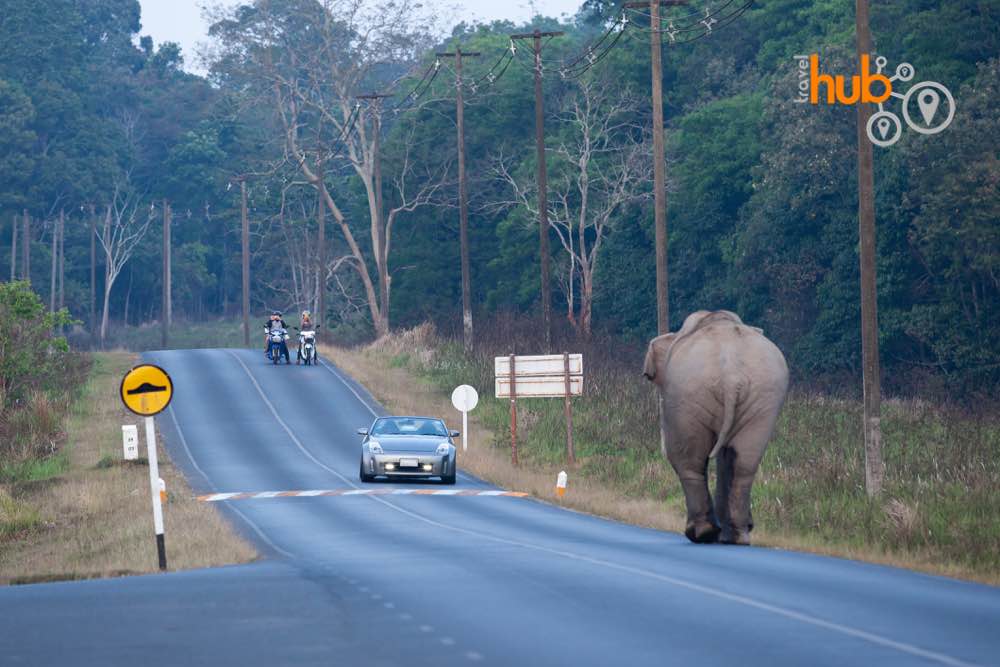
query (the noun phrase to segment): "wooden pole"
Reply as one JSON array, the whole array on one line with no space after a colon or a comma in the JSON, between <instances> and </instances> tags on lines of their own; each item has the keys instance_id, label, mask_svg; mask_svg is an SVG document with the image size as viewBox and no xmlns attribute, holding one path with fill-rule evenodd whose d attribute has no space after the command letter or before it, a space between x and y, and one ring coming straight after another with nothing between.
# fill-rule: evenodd
<instances>
[{"instance_id":1,"label":"wooden pole","mask_svg":"<svg viewBox=\"0 0 1000 667\"><path fill-rule=\"evenodd\" d=\"M463 343L464 351L467 355L472 353L474 346L474 335L471 299L471 281L468 236L468 201L465 156L464 109L462 74L462 56L480 56L478 52L463 53L459 47L452 53L438 53L438 57L454 57L456 66L456 109L459 193L461 282L463 323Z\"/></svg>"},{"instance_id":2,"label":"wooden pole","mask_svg":"<svg viewBox=\"0 0 1000 667\"><path fill-rule=\"evenodd\" d=\"M384 225L380 146L380 109L374 108L373 131L373 176L375 192L376 208L377 241L380 313L381 325L380 335L388 333L389 321L389 297L388 274L386 251L386 231ZM373 105L378 105L377 97Z\"/></svg>"},{"instance_id":3,"label":"wooden pole","mask_svg":"<svg viewBox=\"0 0 1000 667\"><path fill-rule=\"evenodd\" d=\"M56 221L52 221L52 228L51 254L50 271L50 312L54 312L56 307L57 286L58 250L58 225Z\"/></svg>"},{"instance_id":4,"label":"wooden pole","mask_svg":"<svg viewBox=\"0 0 1000 667\"><path fill-rule=\"evenodd\" d=\"M168 201L164 198L163 205L162 264L161 279L162 283L161 306L161 348L167 349L169 342L170 308L170 206Z\"/></svg>"},{"instance_id":5,"label":"wooden pole","mask_svg":"<svg viewBox=\"0 0 1000 667\"><path fill-rule=\"evenodd\" d=\"M575 454L573 434L573 416L571 402L571 383L569 353L565 351L563 355L564 367L564 410L566 422L567 436L567 460L570 465L575 464Z\"/></svg>"},{"instance_id":6,"label":"wooden pole","mask_svg":"<svg viewBox=\"0 0 1000 667\"><path fill-rule=\"evenodd\" d=\"M541 275L541 297L544 343L544 352L551 352L552 326L549 236L549 225L547 217L547 171L544 138L544 106L542 82L541 41L542 37L553 37L563 35L563 32L541 32L537 29L531 33L511 35L511 39L532 39L534 56L535 127L536 141L536 175L538 187L539 243Z\"/></svg>"},{"instance_id":7,"label":"wooden pole","mask_svg":"<svg viewBox=\"0 0 1000 667\"><path fill-rule=\"evenodd\" d=\"M669 332L668 256L667 250L668 236L666 213L665 157L664 140L662 79L662 53L660 21L660 0L651 0L649 5L651 20L651 64L653 143L654 177L654 211L657 311L657 330L660 335Z\"/></svg>"},{"instance_id":8,"label":"wooden pole","mask_svg":"<svg viewBox=\"0 0 1000 667\"><path fill-rule=\"evenodd\" d=\"M12 226L11 241L10 270L10 280L12 281L16 280L17 276L16 272L17 266L17 247L18 229L19 221L18 216L14 213Z\"/></svg>"},{"instance_id":9,"label":"wooden pole","mask_svg":"<svg viewBox=\"0 0 1000 667\"><path fill-rule=\"evenodd\" d=\"M21 265L22 269L22 279L30 282L30 244L31 238L30 233L31 229L30 224L30 217L26 208L24 209L22 217L22 232L21 237L22 259Z\"/></svg>"},{"instance_id":10,"label":"wooden pole","mask_svg":"<svg viewBox=\"0 0 1000 667\"><path fill-rule=\"evenodd\" d=\"M94 204L90 204L89 208L90 214L90 286L90 325L92 336L96 329L97 325L96 318L96 236L97 232L96 227L96 213Z\"/></svg>"},{"instance_id":11,"label":"wooden pole","mask_svg":"<svg viewBox=\"0 0 1000 667\"><path fill-rule=\"evenodd\" d=\"M884 476L884 467L881 450L880 407L881 392L878 335L876 273L875 258L876 254L873 162L873 147L866 133L867 124L872 112L871 105L859 103L857 109L859 240L863 374L865 469L865 487L868 495L873 498L881 493ZM856 45L858 60L859 76L865 75L860 70L862 56L869 56L872 50L868 0L856 0Z\"/></svg>"},{"instance_id":12,"label":"wooden pole","mask_svg":"<svg viewBox=\"0 0 1000 667\"><path fill-rule=\"evenodd\" d=\"M64 210L60 210L60 214L58 224L59 249L58 272L58 308L62 309L65 305L65 217Z\"/></svg>"},{"instance_id":13,"label":"wooden pole","mask_svg":"<svg viewBox=\"0 0 1000 667\"><path fill-rule=\"evenodd\" d=\"M539 241L541 272L541 281L544 345L545 353L551 350L552 327L549 236L547 213L547 170L544 140L544 108L542 82L541 43L541 33L536 30L533 37L534 56L535 60L534 73L537 170L539 222Z\"/></svg>"},{"instance_id":14,"label":"wooden pole","mask_svg":"<svg viewBox=\"0 0 1000 667\"><path fill-rule=\"evenodd\" d=\"M245 178L240 178L241 198L241 230L242 296L243 334L244 344L247 348L250 344L249 329L249 230L247 202L247 196Z\"/></svg>"},{"instance_id":15,"label":"wooden pole","mask_svg":"<svg viewBox=\"0 0 1000 667\"><path fill-rule=\"evenodd\" d=\"M512 465L518 466L517 441L517 419L516 396L516 380L515 357L514 353L509 355L510 375L510 407L511 429L511 449Z\"/></svg>"}]
</instances>

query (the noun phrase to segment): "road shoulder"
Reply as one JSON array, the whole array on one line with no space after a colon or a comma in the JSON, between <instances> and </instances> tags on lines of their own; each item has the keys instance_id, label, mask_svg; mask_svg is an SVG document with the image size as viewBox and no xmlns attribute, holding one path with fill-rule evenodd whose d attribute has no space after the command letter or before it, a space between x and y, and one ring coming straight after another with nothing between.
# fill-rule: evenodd
<instances>
[{"instance_id":1,"label":"road shoulder","mask_svg":"<svg viewBox=\"0 0 1000 667\"><path fill-rule=\"evenodd\" d=\"M93 368L82 395L73 406L65 424L66 438L62 450L68 462L65 471L46 479L4 485L1 492L9 502L35 519L0 541L0 584L9 584L141 574L158 571L150 503L148 469L145 460L145 440L140 418L126 411L116 397L122 374L138 360L131 352L95 353ZM258 557L253 547L235 532L213 505L197 502L180 469L173 464L158 434L160 476L165 482L169 497L163 510L169 570L179 570L250 562ZM121 427L124 423L140 425L140 461L123 461Z\"/></svg>"}]
</instances>

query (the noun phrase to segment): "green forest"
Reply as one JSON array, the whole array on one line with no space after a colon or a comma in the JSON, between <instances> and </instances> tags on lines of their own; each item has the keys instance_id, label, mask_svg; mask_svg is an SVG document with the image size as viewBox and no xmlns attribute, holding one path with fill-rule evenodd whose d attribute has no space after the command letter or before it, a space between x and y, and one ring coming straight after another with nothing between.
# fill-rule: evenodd
<instances>
[{"instance_id":1,"label":"green forest","mask_svg":"<svg viewBox=\"0 0 1000 667\"><path fill-rule=\"evenodd\" d=\"M41 301L55 312L64 307L76 325L55 318L74 347L109 346L131 328L153 325L163 318L164 224L170 224L170 318L176 322L235 321L241 317L241 194L247 196L251 323L272 309L315 311L333 340L350 344L430 320L446 334L462 332L456 121L456 60L440 52L466 51L462 64L472 303L476 331L487 331L496 317L538 318L540 302L533 41L509 36L538 30L563 33L541 40L553 319L559 335L635 346L657 329L651 154L650 25L648 14L609 0L587 0L573 18L536 17L529 25L446 23L429 8L405 1L257 0L214 10L205 53L193 54L145 36L138 0L6 0L0 24L0 259L9 259L9 279L28 279ZM765 332L786 354L796 383L858 391L861 371L856 112L853 106L798 104L798 55L819 53L826 72L851 74L855 69L854 3L846 0L717 1L665 9L662 27L671 329L696 309L730 309ZM875 147L878 315L883 382L888 393L975 399L996 395L1000 381L1000 113L1000 2L994 0L872 2L871 25L876 55L887 58L887 72L910 62L919 81L940 81L955 97L955 121L936 136L906 131L893 147ZM204 77L184 68L202 62Z\"/></svg>"}]
</instances>

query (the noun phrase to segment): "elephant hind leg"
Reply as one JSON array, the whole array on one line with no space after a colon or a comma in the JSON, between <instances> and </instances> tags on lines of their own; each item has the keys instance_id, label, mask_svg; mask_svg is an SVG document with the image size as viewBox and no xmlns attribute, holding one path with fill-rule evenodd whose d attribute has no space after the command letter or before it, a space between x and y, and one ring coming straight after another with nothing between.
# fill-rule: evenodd
<instances>
[{"instance_id":1,"label":"elephant hind leg","mask_svg":"<svg viewBox=\"0 0 1000 667\"><path fill-rule=\"evenodd\" d=\"M708 462L707 457L700 471L686 471L682 473L678 471L681 483L684 490L687 508L687 522L685 534L689 540L695 543L714 543L718 541L720 529L707 483L707 468Z\"/></svg>"},{"instance_id":2,"label":"elephant hind leg","mask_svg":"<svg viewBox=\"0 0 1000 667\"><path fill-rule=\"evenodd\" d=\"M745 428L730 442L731 462L731 478L727 501L728 523L731 528L728 534L724 534L723 541L734 544L750 544L750 532L753 527L751 512L751 488L774 424L764 422Z\"/></svg>"},{"instance_id":3,"label":"elephant hind leg","mask_svg":"<svg viewBox=\"0 0 1000 667\"><path fill-rule=\"evenodd\" d=\"M684 493L687 510L687 522L685 534L694 543L713 543L717 541L720 530L707 484L708 456L714 441L712 433L695 420L681 417L667 421L665 409L662 425L666 436L666 451L668 459L677 474Z\"/></svg>"},{"instance_id":4,"label":"elephant hind leg","mask_svg":"<svg viewBox=\"0 0 1000 667\"><path fill-rule=\"evenodd\" d=\"M730 507L730 497L734 474L734 468L736 456L735 450L727 446L719 450L716 460L717 475L716 480L715 506L721 529L720 540L727 543L733 542L733 528Z\"/></svg>"}]
</instances>

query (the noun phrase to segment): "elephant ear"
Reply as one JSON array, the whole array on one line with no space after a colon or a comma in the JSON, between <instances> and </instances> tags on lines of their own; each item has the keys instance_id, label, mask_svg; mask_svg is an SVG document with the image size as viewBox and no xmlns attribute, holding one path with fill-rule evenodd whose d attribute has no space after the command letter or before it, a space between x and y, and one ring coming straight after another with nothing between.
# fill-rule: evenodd
<instances>
[{"instance_id":1,"label":"elephant ear","mask_svg":"<svg viewBox=\"0 0 1000 667\"><path fill-rule=\"evenodd\" d=\"M651 381L655 381L659 361L664 360L677 333L669 333L656 337L650 341L644 363L643 373L646 378Z\"/></svg>"}]
</instances>

